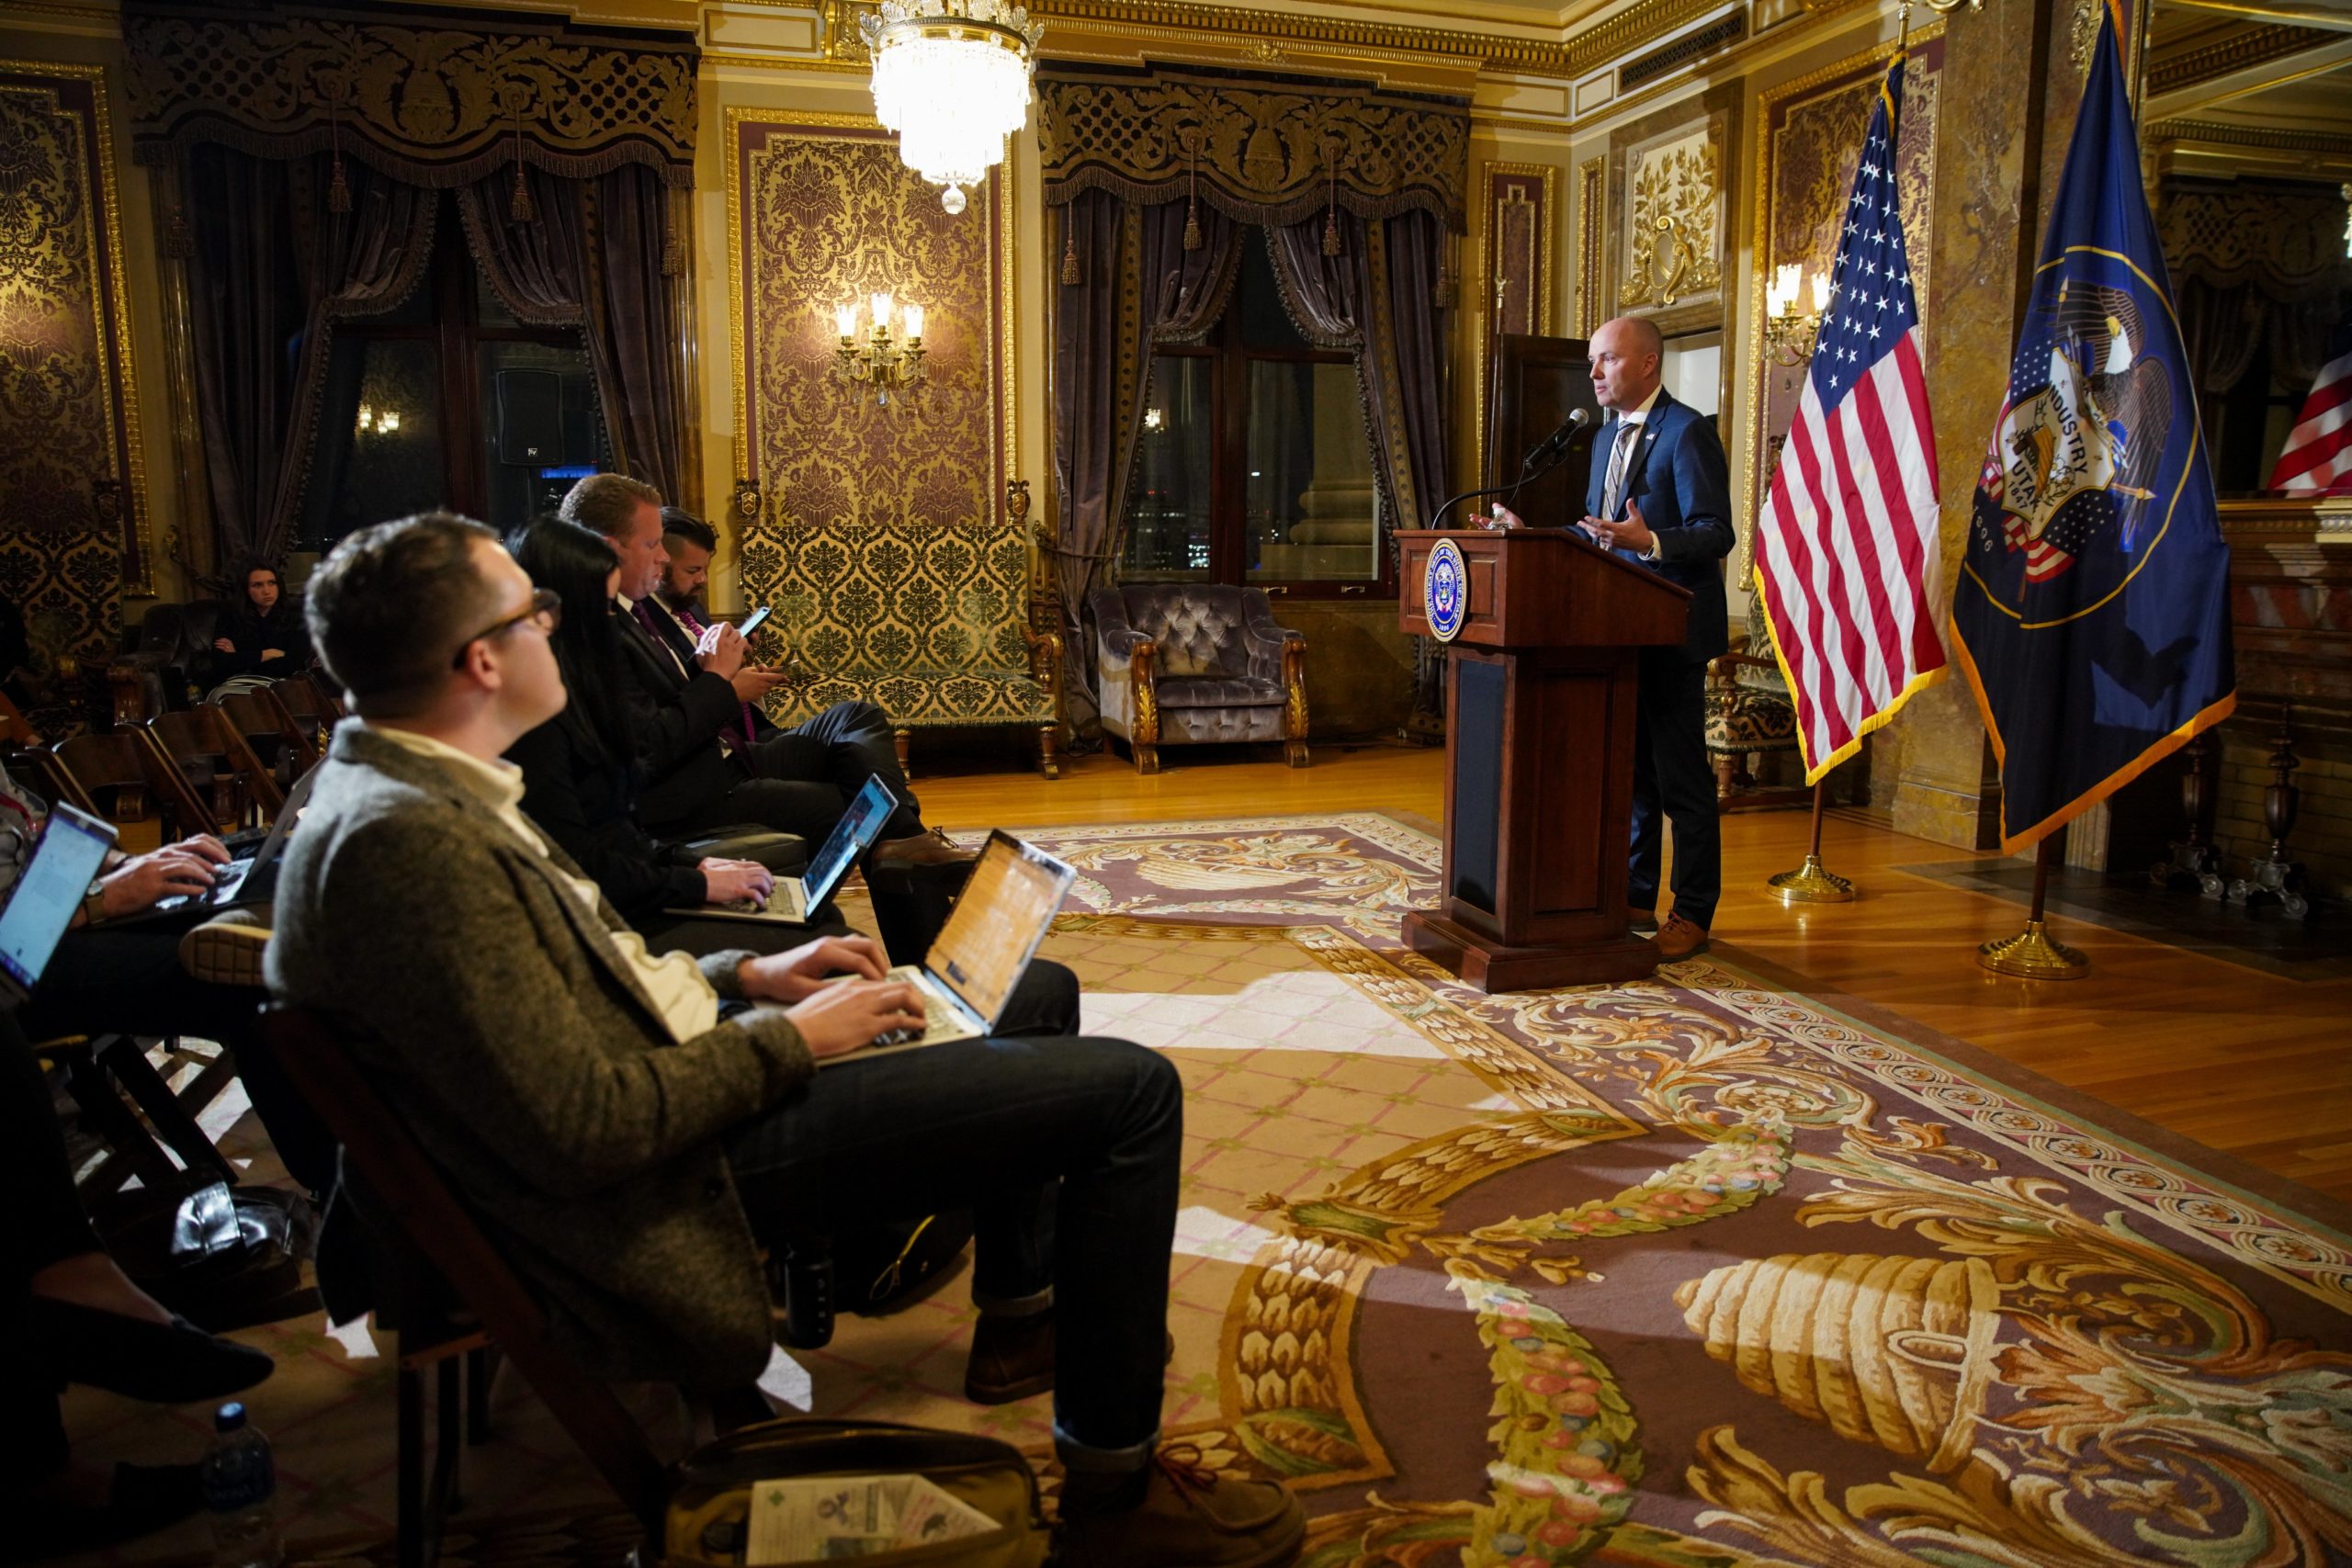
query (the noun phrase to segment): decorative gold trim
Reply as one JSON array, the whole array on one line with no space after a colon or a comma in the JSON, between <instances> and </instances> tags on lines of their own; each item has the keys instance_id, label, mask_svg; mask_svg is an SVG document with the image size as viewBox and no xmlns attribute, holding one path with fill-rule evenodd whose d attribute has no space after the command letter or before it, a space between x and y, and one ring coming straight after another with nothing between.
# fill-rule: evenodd
<instances>
[{"instance_id":1,"label":"decorative gold trim","mask_svg":"<svg viewBox=\"0 0 2352 1568\"><path fill-rule=\"evenodd\" d=\"M1482 468L1485 459L1489 410L1487 388L1489 347L1498 330L1499 255L1496 239L1496 200L1493 183L1497 177L1539 178L1542 189L1542 209L1534 227L1536 276L1532 283L1533 329L1540 334L1549 334L1553 321L1554 257L1553 227L1557 221L1557 167L1549 164L1488 160L1481 163L1478 182L1480 196L1476 270L1473 275L1482 304L1475 314L1476 329L1473 345L1475 462Z\"/></svg>"},{"instance_id":2,"label":"decorative gold trim","mask_svg":"<svg viewBox=\"0 0 2352 1568\"><path fill-rule=\"evenodd\" d=\"M1887 40L1759 93L1756 98L1754 186L1746 253L1750 257L1747 333L1748 347L1741 403L1747 428L1747 459L1738 477L1742 496L1736 515L1750 520L1744 531L1741 580L1745 583L1753 573L1754 519L1763 501L1760 487L1766 473L1763 456L1765 409L1762 382L1768 369L1763 333L1769 268L1771 138L1774 108L1808 95L1831 82L1874 65L1882 69L1892 60L1899 44ZM1942 37L1947 24L1940 17L1911 32L1902 45L1916 54L1928 43Z\"/></svg>"},{"instance_id":3,"label":"decorative gold trim","mask_svg":"<svg viewBox=\"0 0 2352 1568\"><path fill-rule=\"evenodd\" d=\"M119 401L129 510L128 531L136 545L140 576L124 580L120 590L125 595L146 596L153 593L154 558L140 406L140 389L130 317L130 279L124 264L122 223L107 68L99 64L14 59L0 61L0 72L90 82L96 161L99 167L105 230L105 261L110 281L106 310L98 324L119 348L120 383L116 399L105 400L109 420Z\"/></svg>"},{"instance_id":4,"label":"decorative gold trim","mask_svg":"<svg viewBox=\"0 0 2352 1568\"><path fill-rule=\"evenodd\" d=\"M2143 132L2146 142L2184 141L2299 152L2335 156L2352 155L2352 135L2234 125L2230 123L2190 119L2165 119L2149 124Z\"/></svg>"},{"instance_id":5,"label":"decorative gold trim","mask_svg":"<svg viewBox=\"0 0 2352 1568\"><path fill-rule=\"evenodd\" d=\"M1605 179L1607 158L1605 154L1588 159L1578 168L1579 192L1577 218L1578 243L1578 280L1576 289L1577 306L1574 313L1578 333L1587 340L1605 318L1600 313L1603 299L1603 243L1606 226Z\"/></svg>"},{"instance_id":6,"label":"decorative gold trim","mask_svg":"<svg viewBox=\"0 0 2352 1568\"><path fill-rule=\"evenodd\" d=\"M2150 61L2144 90L2159 94L2220 77L2238 70L2298 53L2328 42L2340 41L2343 34L2329 29L2264 24L2248 32L2173 56Z\"/></svg>"},{"instance_id":7,"label":"decorative gold trim","mask_svg":"<svg viewBox=\"0 0 2352 1568\"><path fill-rule=\"evenodd\" d=\"M828 61L815 56L770 54L750 54L718 51L704 51L699 58L704 66L729 69L865 75L871 71L865 63Z\"/></svg>"}]
</instances>

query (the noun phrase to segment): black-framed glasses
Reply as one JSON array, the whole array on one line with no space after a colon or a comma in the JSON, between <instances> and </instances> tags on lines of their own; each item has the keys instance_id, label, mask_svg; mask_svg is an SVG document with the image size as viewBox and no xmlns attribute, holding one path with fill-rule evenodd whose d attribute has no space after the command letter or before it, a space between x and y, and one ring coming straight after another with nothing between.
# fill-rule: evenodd
<instances>
[{"instance_id":1,"label":"black-framed glasses","mask_svg":"<svg viewBox=\"0 0 2352 1568\"><path fill-rule=\"evenodd\" d=\"M465 639L452 657L452 669L463 669L467 651L474 642L500 636L526 621L539 620L546 634L552 635L561 622L561 601L556 591L541 588L534 591L529 605L522 611L499 620Z\"/></svg>"}]
</instances>

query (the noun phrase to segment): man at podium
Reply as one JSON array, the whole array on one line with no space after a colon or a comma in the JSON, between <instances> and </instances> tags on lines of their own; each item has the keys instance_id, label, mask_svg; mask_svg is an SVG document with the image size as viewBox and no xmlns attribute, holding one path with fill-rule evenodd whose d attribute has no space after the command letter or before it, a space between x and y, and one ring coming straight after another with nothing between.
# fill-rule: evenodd
<instances>
[{"instance_id":1,"label":"man at podium","mask_svg":"<svg viewBox=\"0 0 2352 1568\"><path fill-rule=\"evenodd\" d=\"M1645 647L1640 654L1629 879L1626 897L1635 931L1656 927L1658 953L1668 961L1703 952L1721 892L1721 850L1714 781L1703 744L1706 665L1727 649L1727 618L1721 562L1733 547L1725 456L1712 421L1662 389L1663 339L1655 324L1639 317L1621 317L1604 323L1589 341L1596 399L1611 416L1596 436L1586 514L1579 525L1596 541L1691 592L1687 635L1679 647ZM1663 924L1657 924L1663 819L1672 821L1673 839L1672 907Z\"/></svg>"}]
</instances>

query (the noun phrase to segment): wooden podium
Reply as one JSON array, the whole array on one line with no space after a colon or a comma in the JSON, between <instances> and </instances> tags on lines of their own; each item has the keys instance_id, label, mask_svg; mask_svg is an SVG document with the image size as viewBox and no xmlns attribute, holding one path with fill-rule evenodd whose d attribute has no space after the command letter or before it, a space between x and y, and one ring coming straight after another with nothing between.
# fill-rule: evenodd
<instances>
[{"instance_id":1,"label":"wooden podium","mask_svg":"<svg viewBox=\"0 0 2352 1568\"><path fill-rule=\"evenodd\" d=\"M1464 602L1450 655L1442 908L1408 913L1403 925L1408 944L1487 993L1646 977L1659 962L1654 942L1630 934L1626 902L1639 647L1682 642L1690 592L1592 544L1575 529L1544 528L1397 532L1403 563L1400 622L1407 632L1431 636L1424 584L1432 552L1450 539L1462 557Z\"/></svg>"}]
</instances>

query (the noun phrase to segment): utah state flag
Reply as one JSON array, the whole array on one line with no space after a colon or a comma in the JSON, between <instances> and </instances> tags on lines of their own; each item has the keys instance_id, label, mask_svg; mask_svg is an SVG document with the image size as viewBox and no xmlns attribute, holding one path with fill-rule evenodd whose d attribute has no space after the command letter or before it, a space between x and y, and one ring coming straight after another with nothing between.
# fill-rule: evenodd
<instances>
[{"instance_id":1,"label":"utah state flag","mask_svg":"<svg viewBox=\"0 0 2352 1568\"><path fill-rule=\"evenodd\" d=\"M2003 850L2012 852L2050 833L2233 711L2236 698L2229 617L2228 560L2168 276L2142 186L2138 151L2109 13L2102 27L2002 409L1979 481L1953 605L1954 641L2001 761Z\"/></svg>"}]
</instances>

